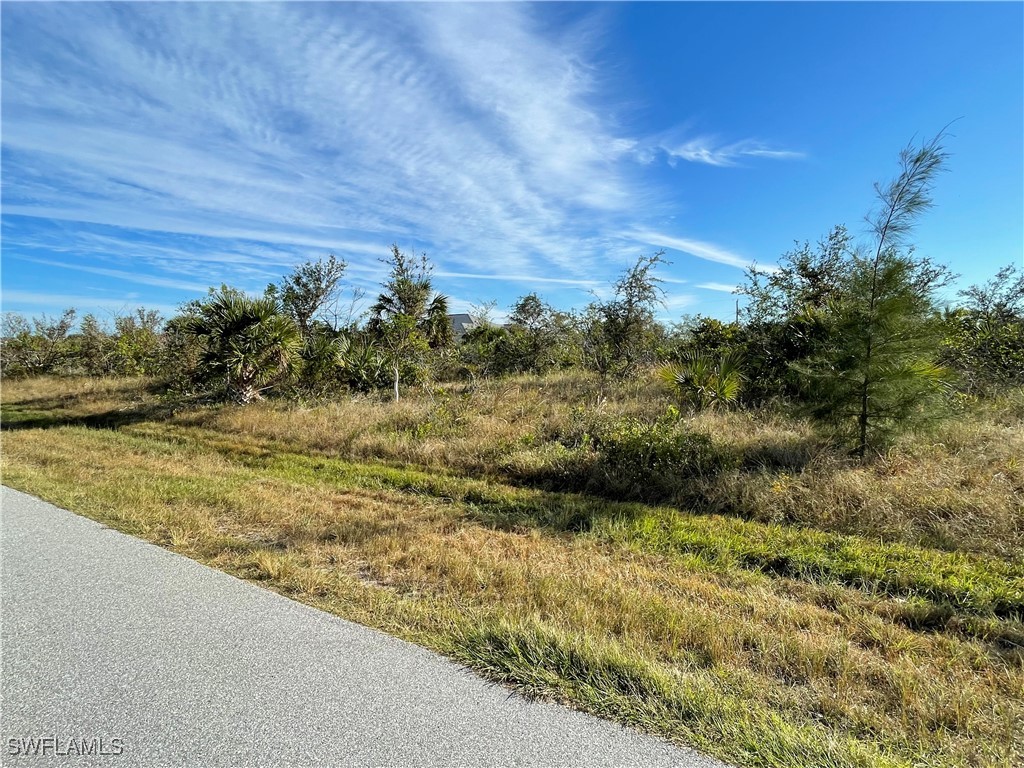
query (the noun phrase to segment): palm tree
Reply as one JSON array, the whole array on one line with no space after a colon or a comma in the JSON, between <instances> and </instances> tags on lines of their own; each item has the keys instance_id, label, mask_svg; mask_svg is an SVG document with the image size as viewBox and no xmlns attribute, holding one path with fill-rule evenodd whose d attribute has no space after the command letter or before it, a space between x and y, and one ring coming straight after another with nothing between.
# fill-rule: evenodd
<instances>
[{"instance_id":1,"label":"palm tree","mask_svg":"<svg viewBox=\"0 0 1024 768\"><path fill-rule=\"evenodd\" d=\"M184 327L186 332L198 338L204 348L199 365L208 378L220 382L227 397L245 404L262 398L264 392L290 378L300 358L302 337L294 321L284 314L277 300L268 297L252 298L230 288L223 287L207 300L194 305Z\"/></svg>"},{"instance_id":2,"label":"palm tree","mask_svg":"<svg viewBox=\"0 0 1024 768\"><path fill-rule=\"evenodd\" d=\"M740 357L733 353L725 353L716 359L706 354L693 351L685 356L681 363L666 365L657 372L659 376L682 401L697 409L710 409L735 403L742 389L744 378L740 368Z\"/></svg>"}]
</instances>

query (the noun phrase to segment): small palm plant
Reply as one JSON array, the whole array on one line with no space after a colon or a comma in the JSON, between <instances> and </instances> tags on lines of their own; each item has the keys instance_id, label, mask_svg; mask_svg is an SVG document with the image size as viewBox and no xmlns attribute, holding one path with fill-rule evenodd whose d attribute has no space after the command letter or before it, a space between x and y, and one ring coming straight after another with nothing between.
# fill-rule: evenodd
<instances>
[{"instance_id":1,"label":"small palm plant","mask_svg":"<svg viewBox=\"0 0 1024 768\"><path fill-rule=\"evenodd\" d=\"M302 390L315 396L322 397L336 389L342 382L347 354L351 345L349 338L342 334L337 334L325 325L314 324L307 332L301 353L302 362L299 377L299 385Z\"/></svg>"},{"instance_id":2,"label":"small palm plant","mask_svg":"<svg viewBox=\"0 0 1024 768\"><path fill-rule=\"evenodd\" d=\"M350 345L343 357L343 365L344 377L350 387L361 392L368 392L387 386L389 382L389 374L387 368L387 362L382 352L376 347L372 341L364 338Z\"/></svg>"},{"instance_id":3,"label":"small palm plant","mask_svg":"<svg viewBox=\"0 0 1024 768\"><path fill-rule=\"evenodd\" d=\"M294 321L285 315L275 298L252 298L234 290L223 288L204 301L197 302L185 324L185 331L198 339L204 347L199 366L207 379L223 384L225 395L243 404L262 398L264 392L290 378L298 365L303 345L302 337Z\"/></svg>"},{"instance_id":4,"label":"small palm plant","mask_svg":"<svg viewBox=\"0 0 1024 768\"><path fill-rule=\"evenodd\" d=\"M740 367L740 358L736 353L727 352L716 358L704 353L692 351L685 355L680 363L665 365L658 371L658 375L681 401L697 410L711 409L730 406L737 401L745 379Z\"/></svg>"}]
</instances>

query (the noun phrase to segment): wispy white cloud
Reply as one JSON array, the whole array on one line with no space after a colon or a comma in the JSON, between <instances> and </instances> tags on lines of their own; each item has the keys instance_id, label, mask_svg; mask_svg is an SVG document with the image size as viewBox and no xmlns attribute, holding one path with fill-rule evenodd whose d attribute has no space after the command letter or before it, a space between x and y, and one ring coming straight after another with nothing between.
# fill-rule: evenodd
<instances>
[{"instance_id":1,"label":"wispy white cloud","mask_svg":"<svg viewBox=\"0 0 1024 768\"><path fill-rule=\"evenodd\" d=\"M503 281L524 283L528 284L535 283L542 283L589 287L602 285L604 281L580 279L556 278L516 274L470 273L443 271L435 271L433 276L448 278Z\"/></svg>"},{"instance_id":2,"label":"wispy white cloud","mask_svg":"<svg viewBox=\"0 0 1024 768\"><path fill-rule=\"evenodd\" d=\"M713 136L685 136L687 131L684 127L636 143L629 151L642 163L651 163L660 155L664 156L671 165L675 165L679 160L721 167L738 165L744 158L760 158L778 160L794 160L806 158L806 154L799 151L777 148L759 140L746 139L726 143Z\"/></svg>"},{"instance_id":3,"label":"wispy white cloud","mask_svg":"<svg viewBox=\"0 0 1024 768\"><path fill-rule=\"evenodd\" d=\"M671 324L678 321L681 315L687 312L700 303L699 299L696 295L690 294L672 294L665 297L663 301L656 307L655 314L657 320L666 324Z\"/></svg>"},{"instance_id":4,"label":"wispy white cloud","mask_svg":"<svg viewBox=\"0 0 1024 768\"><path fill-rule=\"evenodd\" d=\"M609 220L626 216L643 196L620 161L628 143L617 137L594 102L583 37L548 38L525 5L319 6L200 4L153 5L126 11L110 6L47 6L15 9L5 15L4 131L7 213L161 231L329 248L411 238L439 250L431 255L450 266L511 267L529 272L553 264L578 276L595 253L581 251L583 212L599 212Z\"/></svg>"},{"instance_id":5,"label":"wispy white cloud","mask_svg":"<svg viewBox=\"0 0 1024 768\"><path fill-rule=\"evenodd\" d=\"M3 30L3 153L5 246L83 273L183 291L226 281L252 291L283 274L291 264L332 251L348 259L351 283L371 291L387 271L378 261L393 240L408 250L428 250L441 278L537 283L590 289L606 285L622 267L623 229L648 226L671 202L663 189L649 183L635 160L644 150L723 166L743 157L789 157L795 154L752 142L649 141L625 135L615 110L603 97L592 26L542 26L535 8L524 4L46 4L5 5ZM705 242L657 236L648 241L732 266L747 266L747 260ZM17 217L55 223L50 234L6 224Z\"/></svg>"},{"instance_id":6,"label":"wispy white cloud","mask_svg":"<svg viewBox=\"0 0 1024 768\"><path fill-rule=\"evenodd\" d=\"M692 306L698 303L698 297L691 294L677 294L666 297L662 304L663 308L668 312L669 316L677 314L681 310Z\"/></svg>"},{"instance_id":7,"label":"wispy white cloud","mask_svg":"<svg viewBox=\"0 0 1024 768\"><path fill-rule=\"evenodd\" d=\"M145 285L170 288L193 292L204 293L210 287L206 284L144 274L139 272L117 269L112 269L52 260L22 257L22 260L49 266L54 266L118 279Z\"/></svg>"},{"instance_id":8,"label":"wispy white cloud","mask_svg":"<svg viewBox=\"0 0 1024 768\"><path fill-rule=\"evenodd\" d=\"M41 312L56 314L70 308L87 308L91 311L100 310L111 316L122 315L133 312L140 304L124 297L114 298L107 298L86 294L51 293L37 291L3 290L3 312L25 313L36 316ZM177 310L175 305L146 302L145 308L159 312L166 317L172 316Z\"/></svg>"},{"instance_id":9,"label":"wispy white cloud","mask_svg":"<svg viewBox=\"0 0 1024 768\"><path fill-rule=\"evenodd\" d=\"M688 254L708 261L715 262L743 269L754 266L753 260L741 256L719 246L710 243L648 231L638 231L623 235L658 248L664 248ZM765 265L757 264L757 270L771 272L778 268L773 265Z\"/></svg>"},{"instance_id":10,"label":"wispy white cloud","mask_svg":"<svg viewBox=\"0 0 1024 768\"><path fill-rule=\"evenodd\" d=\"M729 293L733 293L738 286L734 284L728 284L716 282L706 282L697 284L696 287L708 290Z\"/></svg>"}]
</instances>

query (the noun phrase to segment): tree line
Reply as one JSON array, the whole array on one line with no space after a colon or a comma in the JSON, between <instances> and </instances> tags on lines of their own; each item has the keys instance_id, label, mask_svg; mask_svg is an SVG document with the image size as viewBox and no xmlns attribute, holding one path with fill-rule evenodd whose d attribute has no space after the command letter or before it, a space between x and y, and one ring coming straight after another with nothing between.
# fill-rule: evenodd
<instances>
[{"instance_id":1,"label":"tree line","mask_svg":"<svg viewBox=\"0 0 1024 768\"><path fill-rule=\"evenodd\" d=\"M757 407L777 403L832 425L860 457L885 443L897 430L941 416L957 400L1024 386L1024 273L1011 265L988 281L959 292L955 304L943 306L942 293L955 278L948 268L916 254L909 240L915 220L932 205L931 192L946 158L941 135L900 152L898 175L887 185L876 185L877 204L868 218L870 237L858 242L840 225L815 244L805 243L782 256L775 272L749 268L738 291L748 298L742 314L732 323L699 316L668 326L655 319L666 294L656 272L666 259L663 252L641 257L612 284L609 299L595 299L581 310L559 311L532 292L515 301L506 324L489 323L485 307L473 329L457 340L449 320L448 299L434 290L429 259L392 246L379 295L363 318L340 322L335 311L347 264L335 256L305 263L255 297L224 285L185 305L169 320L144 309L116 318L111 329L89 314L76 326L76 311L29 319L10 313L3 318L0 372L4 376L63 375L152 375L174 394L247 403L270 395L320 399L350 392L387 391L397 401L403 388L430 380L468 380L565 369L587 369L610 381L643 375L659 377L684 408Z\"/></svg>"}]
</instances>

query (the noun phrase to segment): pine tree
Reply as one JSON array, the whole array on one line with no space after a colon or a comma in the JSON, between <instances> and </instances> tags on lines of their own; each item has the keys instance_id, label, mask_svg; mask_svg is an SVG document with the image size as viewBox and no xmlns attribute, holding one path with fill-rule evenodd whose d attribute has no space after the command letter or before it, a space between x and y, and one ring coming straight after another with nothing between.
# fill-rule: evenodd
<instances>
[{"instance_id":1,"label":"pine tree","mask_svg":"<svg viewBox=\"0 0 1024 768\"><path fill-rule=\"evenodd\" d=\"M916 219L932 205L930 192L947 156L941 146L942 133L919 148L909 146L900 153L901 172L887 187L875 186L881 204L875 215L868 218L874 238L871 250L851 252L837 293L828 303L823 314L828 330L827 341L814 357L794 367L803 375L812 415L853 433L856 455L863 457L895 432L919 419L934 414L946 373L935 361L939 343L938 312L934 294L953 278L947 269L915 255L913 249L905 249L906 239Z\"/></svg>"},{"instance_id":2,"label":"pine tree","mask_svg":"<svg viewBox=\"0 0 1024 768\"><path fill-rule=\"evenodd\" d=\"M393 243L390 260L391 272L376 303L371 307L368 329L373 338L387 351L391 368L394 400L399 401L399 385L403 365L414 365L419 363L430 348L450 347L452 340L452 330L448 317L448 301L445 296L434 293L430 276L432 267L424 254L417 257L404 254Z\"/></svg>"}]
</instances>

